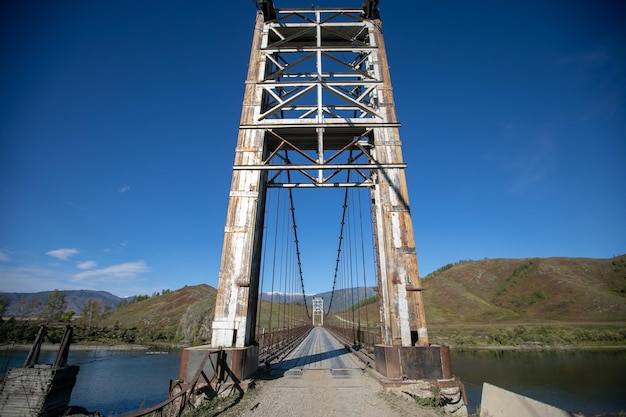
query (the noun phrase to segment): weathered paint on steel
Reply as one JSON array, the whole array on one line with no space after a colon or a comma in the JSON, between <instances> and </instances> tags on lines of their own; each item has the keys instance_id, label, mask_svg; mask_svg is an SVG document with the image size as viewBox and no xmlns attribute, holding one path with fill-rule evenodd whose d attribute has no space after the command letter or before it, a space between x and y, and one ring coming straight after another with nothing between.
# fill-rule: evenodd
<instances>
[{"instance_id":1,"label":"weathered paint on steel","mask_svg":"<svg viewBox=\"0 0 626 417\"><path fill-rule=\"evenodd\" d=\"M257 170L233 171L224 238L212 333L211 345L215 347L245 347L254 343L254 327L255 314L250 309L256 309L256 299L249 300L256 296L259 268L255 264L260 253L262 216L264 212L265 174ZM251 50L248 80L244 94L241 118L241 124L253 124L258 115L261 92L254 82L263 75L264 61L261 56L261 48L264 37L254 36ZM234 165L257 165L262 163L264 148L264 130L239 129ZM261 33L264 25L262 15L258 14L254 33ZM250 288L255 291L251 295Z\"/></svg>"},{"instance_id":2,"label":"weathered paint on steel","mask_svg":"<svg viewBox=\"0 0 626 417\"><path fill-rule=\"evenodd\" d=\"M257 295L267 172L266 158L276 149L266 149L269 139L281 146L285 144L281 131L296 126L308 133L288 139L294 143L294 150L312 152L310 162L314 168L309 178L316 187L324 185L324 171L317 167L325 164L324 151L343 148L347 142L335 141L337 148L327 142L327 137L333 137L333 129L360 126L364 129L356 134L368 141L369 163L376 163L377 169L364 165L372 176L365 185L372 185L373 211L382 341L389 346L410 346L417 340L418 345L427 346L428 342L405 173L387 58L379 20L347 21L344 28L355 27L358 33L366 33L369 41L361 45L355 42L340 46L363 54L367 69L362 72L363 93L358 97L351 97L340 90L342 83L332 79L333 75L325 73L322 63L323 50L334 51L338 46L323 43L324 24L340 30L338 24L322 20L321 10L311 10L314 19L290 27L289 21L265 22L261 13L257 17L242 109L224 237L224 242L213 328L212 345L244 347L254 342L254 325ZM281 67L280 55L297 51L301 54L306 53L314 60L312 78L291 76L280 79L285 67ZM326 94L348 102L360 116L351 118L325 117L329 107L322 102ZM309 92L316 97L315 105L305 104L298 108L305 112L303 116L281 119L281 114L298 107L298 100ZM298 39L294 32L309 25L314 29L315 38ZM280 88L299 89L291 96L281 96ZM304 165L293 169L306 169Z\"/></svg>"},{"instance_id":3,"label":"weathered paint on steel","mask_svg":"<svg viewBox=\"0 0 626 417\"><path fill-rule=\"evenodd\" d=\"M378 255L385 253L385 264L379 264L379 273L382 310L386 309L389 314L381 314L382 318L391 322L382 326L383 330L382 341L388 345L412 346L413 340L411 331L416 333L417 343L422 346L428 346L425 315L420 291L406 291L407 287L419 289L420 285L408 194L404 171L396 169L385 169L376 174L375 189L373 195L376 206L377 222L383 225L377 228ZM397 123L388 64L379 20L370 30L370 38L377 48L373 53L374 72L383 82L383 86L378 89L379 110L384 122ZM374 151L376 162L381 163L403 163L401 144L397 127L374 129ZM400 205L403 210L395 210Z\"/></svg>"}]
</instances>

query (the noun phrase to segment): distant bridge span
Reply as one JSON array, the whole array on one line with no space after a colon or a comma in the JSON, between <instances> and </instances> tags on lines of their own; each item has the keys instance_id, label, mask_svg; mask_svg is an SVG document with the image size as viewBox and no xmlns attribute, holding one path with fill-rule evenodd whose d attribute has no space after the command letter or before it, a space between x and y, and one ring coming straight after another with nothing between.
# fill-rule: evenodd
<instances>
[{"instance_id":1,"label":"distant bridge span","mask_svg":"<svg viewBox=\"0 0 626 417\"><path fill-rule=\"evenodd\" d=\"M278 372L290 375L302 375L303 372L311 370L325 370L340 374L340 371L355 370L362 370L366 365L355 356L346 348L345 344L341 342L327 330L321 327L314 327L304 340L287 355L275 364L269 366L272 372Z\"/></svg>"}]
</instances>

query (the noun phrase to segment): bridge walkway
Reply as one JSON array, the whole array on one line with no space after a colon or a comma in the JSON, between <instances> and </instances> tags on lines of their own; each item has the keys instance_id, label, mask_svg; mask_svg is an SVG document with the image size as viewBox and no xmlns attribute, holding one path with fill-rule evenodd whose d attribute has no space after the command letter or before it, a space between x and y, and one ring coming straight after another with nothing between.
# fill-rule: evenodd
<instances>
[{"instance_id":1,"label":"bridge walkway","mask_svg":"<svg viewBox=\"0 0 626 417\"><path fill-rule=\"evenodd\" d=\"M321 417L344 416L375 417L413 416L422 417L438 417L434 411L421 408L414 403L398 396L384 392L381 385L364 369L364 364L344 348L343 344L324 328L316 327L310 333L296 348L279 363L272 365L271 371L257 379L257 388L248 392L239 403L220 413L221 417L241 416L246 417L267 417L284 416Z\"/></svg>"},{"instance_id":2,"label":"bridge walkway","mask_svg":"<svg viewBox=\"0 0 626 417\"><path fill-rule=\"evenodd\" d=\"M282 360L277 364L272 366L273 370L280 371L293 375L309 370L328 370L332 372L352 370L360 370L365 366L359 360L348 352L342 343L337 340L334 336L325 329L321 327L314 327L306 338Z\"/></svg>"}]
</instances>

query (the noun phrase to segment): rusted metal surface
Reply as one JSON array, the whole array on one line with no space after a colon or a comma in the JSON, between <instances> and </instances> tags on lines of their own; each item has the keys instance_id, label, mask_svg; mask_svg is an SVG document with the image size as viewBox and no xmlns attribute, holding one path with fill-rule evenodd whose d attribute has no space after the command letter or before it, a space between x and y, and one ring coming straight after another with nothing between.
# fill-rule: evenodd
<instances>
[{"instance_id":1,"label":"rusted metal surface","mask_svg":"<svg viewBox=\"0 0 626 417\"><path fill-rule=\"evenodd\" d=\"M216 349L209 346L197 346L195 347L187 348L183 350L180 373L179 377L181 381L191 381L195 378L194 376L199 370L209 380L222 384L228 380L237 383L249 378L255 373L258 367L258 346L251 346L243 348L230 348ZM208 354L208 360L205 359Z\"/></svg>"},{"instance_id":2,"label":"rusted metal surface","mask_svg":"<svg viewBox=\"0 0 626 417\"><path fill-rule=\"evenodd\" d=\"M234 347L243 348L255 342L255 324L263 224L266 173L256 170L233 170L226 223L212 333L212 347ZM257 129L240 129L235 156L235 165L259 165L263 159L265 130ZM241 124L252 124L259 111L260 92L253 82L246 84L241 120ZM257 80L263 70L263 60L261 56L261 36L254 35L248 75L248 80ZM258 13L255 30L255 34L260 33L263 27L263 16Z\"/></svg>"},{"instance_id":3,"label":"rusted metal surface","mask_svg":"<svg viewBox=\"0 0 626 417\"><path fill-rule=\"evenodd\" d=\"M384 344L396 346L428 346L428 340L424 308L421 294L415 245L405 173L402 169L389 168L374 171L373 208L376 238L381 316L382 340ZM379 22L371 30L371 38L376 47L375 72L383 84L379 91L380 112L384 122L397 123L386 53ZM394 163L402 163L403 159L398 127L387 127L374 129L374 146L372 152L376 161L381 164Z\"/></svg>"},{"instance_id":4,"label":"rusted metal surface","mask_svg":"<svg viewBox=\"0 0 626 417\"><path fill-rule=\"evenodd\" d=\"M393 381L416 380L432 379L432 380L452 378L450 363L450 357L449 348L442 346L397 346L377 345L374 350L376 366L376 371L386 378Z\"/></svg>"},{"instance_id":5,"label":"rusted metal surface","mask_svg":"<svg viewBox=\"0 0 626 417\"><path fill-rule=\"evenodd\" d=\"M399 348L429 347L429 343L418 266L402 150L387 57L375 0L367 0L361 9L336 8L276 9L272 2L262 2L255 26L238 135L225 231L211 346L243 349L253 345L260 336L255 334L261 248L266 191L270 187L315 187L321 190L325 187L371 187L380 316L380 335L376 342L395 349L385 350L385 367L407 368L411 359L424 362L427 354L442 375L448 365L436 349L419 350Z\"/></svg>"}]
</instances>

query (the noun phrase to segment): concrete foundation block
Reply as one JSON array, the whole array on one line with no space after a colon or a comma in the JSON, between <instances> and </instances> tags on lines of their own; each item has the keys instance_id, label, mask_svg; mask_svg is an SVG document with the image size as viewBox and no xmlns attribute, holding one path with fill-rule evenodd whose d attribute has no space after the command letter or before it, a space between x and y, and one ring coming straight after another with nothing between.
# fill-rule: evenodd
<instances>
[{"instance_id":1,"label":"concrete foundation block","mask_svg":"<svg viewBox=\"0 0 626 417\"><path fill-rule=\"evenodd\" d=\"M545 417L572 417L571 413L550 405L538 401L506 390L484 382L483 386L480 410L480 417L534 417L538 416Z\"/></svg>"},{"instance_id":2,"label":"concrete foundation block","mask_svg":"<svg viewBox=\"0 0 626 417\"><path fill-rule=\"evenodd\" d=\"M403 380L442 379L452 378L450 352L449 347L445 346L398 346L376 345L374 349L376 365L376 371L388 379L399 381Z\"/></svg>"},{"instance_id":3,"label":"concrete foundation block","mask_svg":"<svg viewBox=\"0 0 626 417\"><path fill-rule=\"evenodd\" d=\"M210 354L209 360L207 360L202 370L208 379L213 379L218 365L218 349L208 345L185 348L182 353L179 379L188 383L192 381L198 370L206 354ZM236 383L249 379L255 374L258 368L258 346L251 346L242 348L224 348L223 350L226 354L225 364L232 376L236 378ZM228 372L222 376L228 377Z\"/></svg>"}]
</instances>

